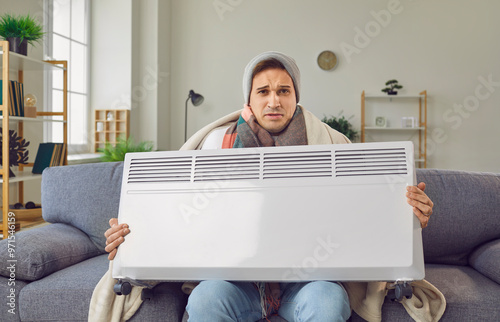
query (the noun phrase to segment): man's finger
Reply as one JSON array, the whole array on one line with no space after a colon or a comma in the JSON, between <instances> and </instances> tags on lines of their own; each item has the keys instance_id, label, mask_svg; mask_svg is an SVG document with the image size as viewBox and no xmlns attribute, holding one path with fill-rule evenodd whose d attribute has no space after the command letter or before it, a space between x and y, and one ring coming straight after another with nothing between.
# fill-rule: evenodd
<instances>
[{"instance_id":1,"label":"man's finger","mask_svg":"<svg viewBox=\"0 0 500 322\"><path fill-rule=\"evenodd\" d=\"M427 227L429 219L429 217L424 215L418 208L414 207L413 208L414 214L416 215L420 222L421 226L421 228L423 228Z\"/></svg>"},{"instance_id":2,"label":"man's finger","mask_svg":"<svg viewBox=\"0 0 500 322\"><path fill-rule=\"evenodd\" d=\"M108 256L108 260L112 260L114 259L116 255L117 249L114 249L114 250L110 252Z\"/></svg>"}]
</instances>

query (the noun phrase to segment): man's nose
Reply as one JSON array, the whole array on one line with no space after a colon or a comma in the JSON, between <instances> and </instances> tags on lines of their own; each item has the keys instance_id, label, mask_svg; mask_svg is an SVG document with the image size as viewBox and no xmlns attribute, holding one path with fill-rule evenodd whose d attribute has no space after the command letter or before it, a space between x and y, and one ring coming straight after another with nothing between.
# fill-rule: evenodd
<instances>
[{"instance_id":1,"label":"man's nose","mask_svg":"<svg viewBox=\"0 0 500 322\"><path fill-rule=\"evenodd\" d=\"M272 91L269 98L269 107L270 107L274 108L279 106L280 104L280 102L279 97L275 91Z\"/></svg>"}]
</instances>

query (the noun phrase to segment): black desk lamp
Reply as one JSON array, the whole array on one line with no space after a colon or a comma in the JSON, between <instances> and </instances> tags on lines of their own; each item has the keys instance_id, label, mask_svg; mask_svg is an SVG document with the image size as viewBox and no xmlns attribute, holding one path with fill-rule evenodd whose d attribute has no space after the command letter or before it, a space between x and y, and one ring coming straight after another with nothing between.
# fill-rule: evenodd
<instances>
[{"instance_id":1,"label":"black desk lamp","mask_svg":"<svg viewBox=\"0 0 500 322\"><path fill-rule=\"evenodd\" d=\"M189 95L186 101L185 106L185 142L187 139L187 105L189 100L191 99L191 101L194 106L198 106L203 103L204 99L204 97L200 94L195 93L193 90L190 90Z\"/></svg>"}]
</instances>

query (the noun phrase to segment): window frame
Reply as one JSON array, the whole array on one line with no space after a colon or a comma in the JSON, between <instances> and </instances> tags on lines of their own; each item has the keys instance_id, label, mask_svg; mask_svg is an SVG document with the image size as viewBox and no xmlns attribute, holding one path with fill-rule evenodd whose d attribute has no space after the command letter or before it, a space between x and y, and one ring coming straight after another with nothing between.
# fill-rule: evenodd
<instances>
[{"instance_id":1,"label":"window frame","mask_svg":"<svg viewBox=\"0 0 500 322\"><path fill-rule=\"evenodd\" d=\"M71 56L71 43L73 41L86 47L85 53L86 57L86 90L84 93L71 90L71 78L68 74L68 92L67 101L68 111L68 154L88 153L92 152L91 148L92 128L92 114L90 108L90 72L91 68L90 64L91 44L91 0L83 0L85 3L85 12L84 21L86 26L84 43L73 38L58 34L57 35L66 39L70 40L70 58ZM86 114L86 124L83 125L87 132L84 135L84 143L80 144L71 144L71 135L70 131L71 125L70 121L71 115L71 94L85 95L86 101L84 107ZM44 0L43 4L44 8L44 30L46 34L44 45L44 54L45 60L60 60L60 57L53 57L53 38L54 34L53 27L53 17L52 13L54 9L54 2L59 0ZM53 73L44 72L44 105L47 110L52 105L53 101L52 93L53 89ZM44 123L44 142L53 141L54 131L53 123ZM70 5L70 15L73 8L73 4ZM71 16L70 18L70 29L71 27ZM68 60L68 65L72 64ZM65 0L71 2L73 0Z\"/></svg>"}]
</instances>

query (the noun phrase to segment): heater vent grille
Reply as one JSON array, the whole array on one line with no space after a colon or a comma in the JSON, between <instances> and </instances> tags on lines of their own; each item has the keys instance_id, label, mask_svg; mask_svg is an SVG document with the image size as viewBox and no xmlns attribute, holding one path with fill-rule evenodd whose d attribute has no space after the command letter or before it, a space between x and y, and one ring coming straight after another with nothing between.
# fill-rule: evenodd
<instances>
[{"instance_id":1,"label":"heater vent grille","mask_svg":"<svg viewBox=\"0 0 500 322\"><path fill-rule=\"evenodd\" d=\"M263 179L292 178L330 177L333 175L332 158L332 152L328 150L326 151L305 151L289 152L265 153L263 157Z\"/></svg>"},{"instance_id":2,"label":"heater vent grille","mask_svg":"<svg viewBox=\"0 0 500 322\"><path fill-rule=\"evenodd\" d=\"M260 154L254 154L221 155L207 156L196 156L194 164L194 182L207 181L232 180L246 180L259 179L260 173Z\"/></svg>"},{"instance_id":3,"label":"heater vent grille","mask_svg":"<svg viewBox=\"0 0 500 322\"><path fill-rule=\"evenodd\" d=\"M278 151L262 150L258 152L225 154L172 156L144 158L131 158L128 175L128 183L172 183L237 180L259 180L296 178L343 177L353 177L383 175L407 175L409 167L405 148L394 147L396 148L377 148L328 150Z\"/></svg>"},{"instance_id":4,"label":"heater vent grille","mask_svg":"<svg viewBox=\"0 0 500 322\"><path fill-rule=\"evenodd\" d=\"M383 148L379 149L340 150L335 151L335 177L350 176L392 175L406 175L408 171L406 156L406 152L404 148Z\"/></svg>"},{"instance_id":5,"label":"heater vent grille","mask_svg":"<svg viewBox=\"0 0 500 322\"><path fill-rule=\"evenodd\" d=\"M190 182L191 178L192 157L187 156L185 157L165 157L141 159L132 159L130 163L130 167L128 175L128 183L135 183L166 182Z\"/></svg>"}]
</instances>

